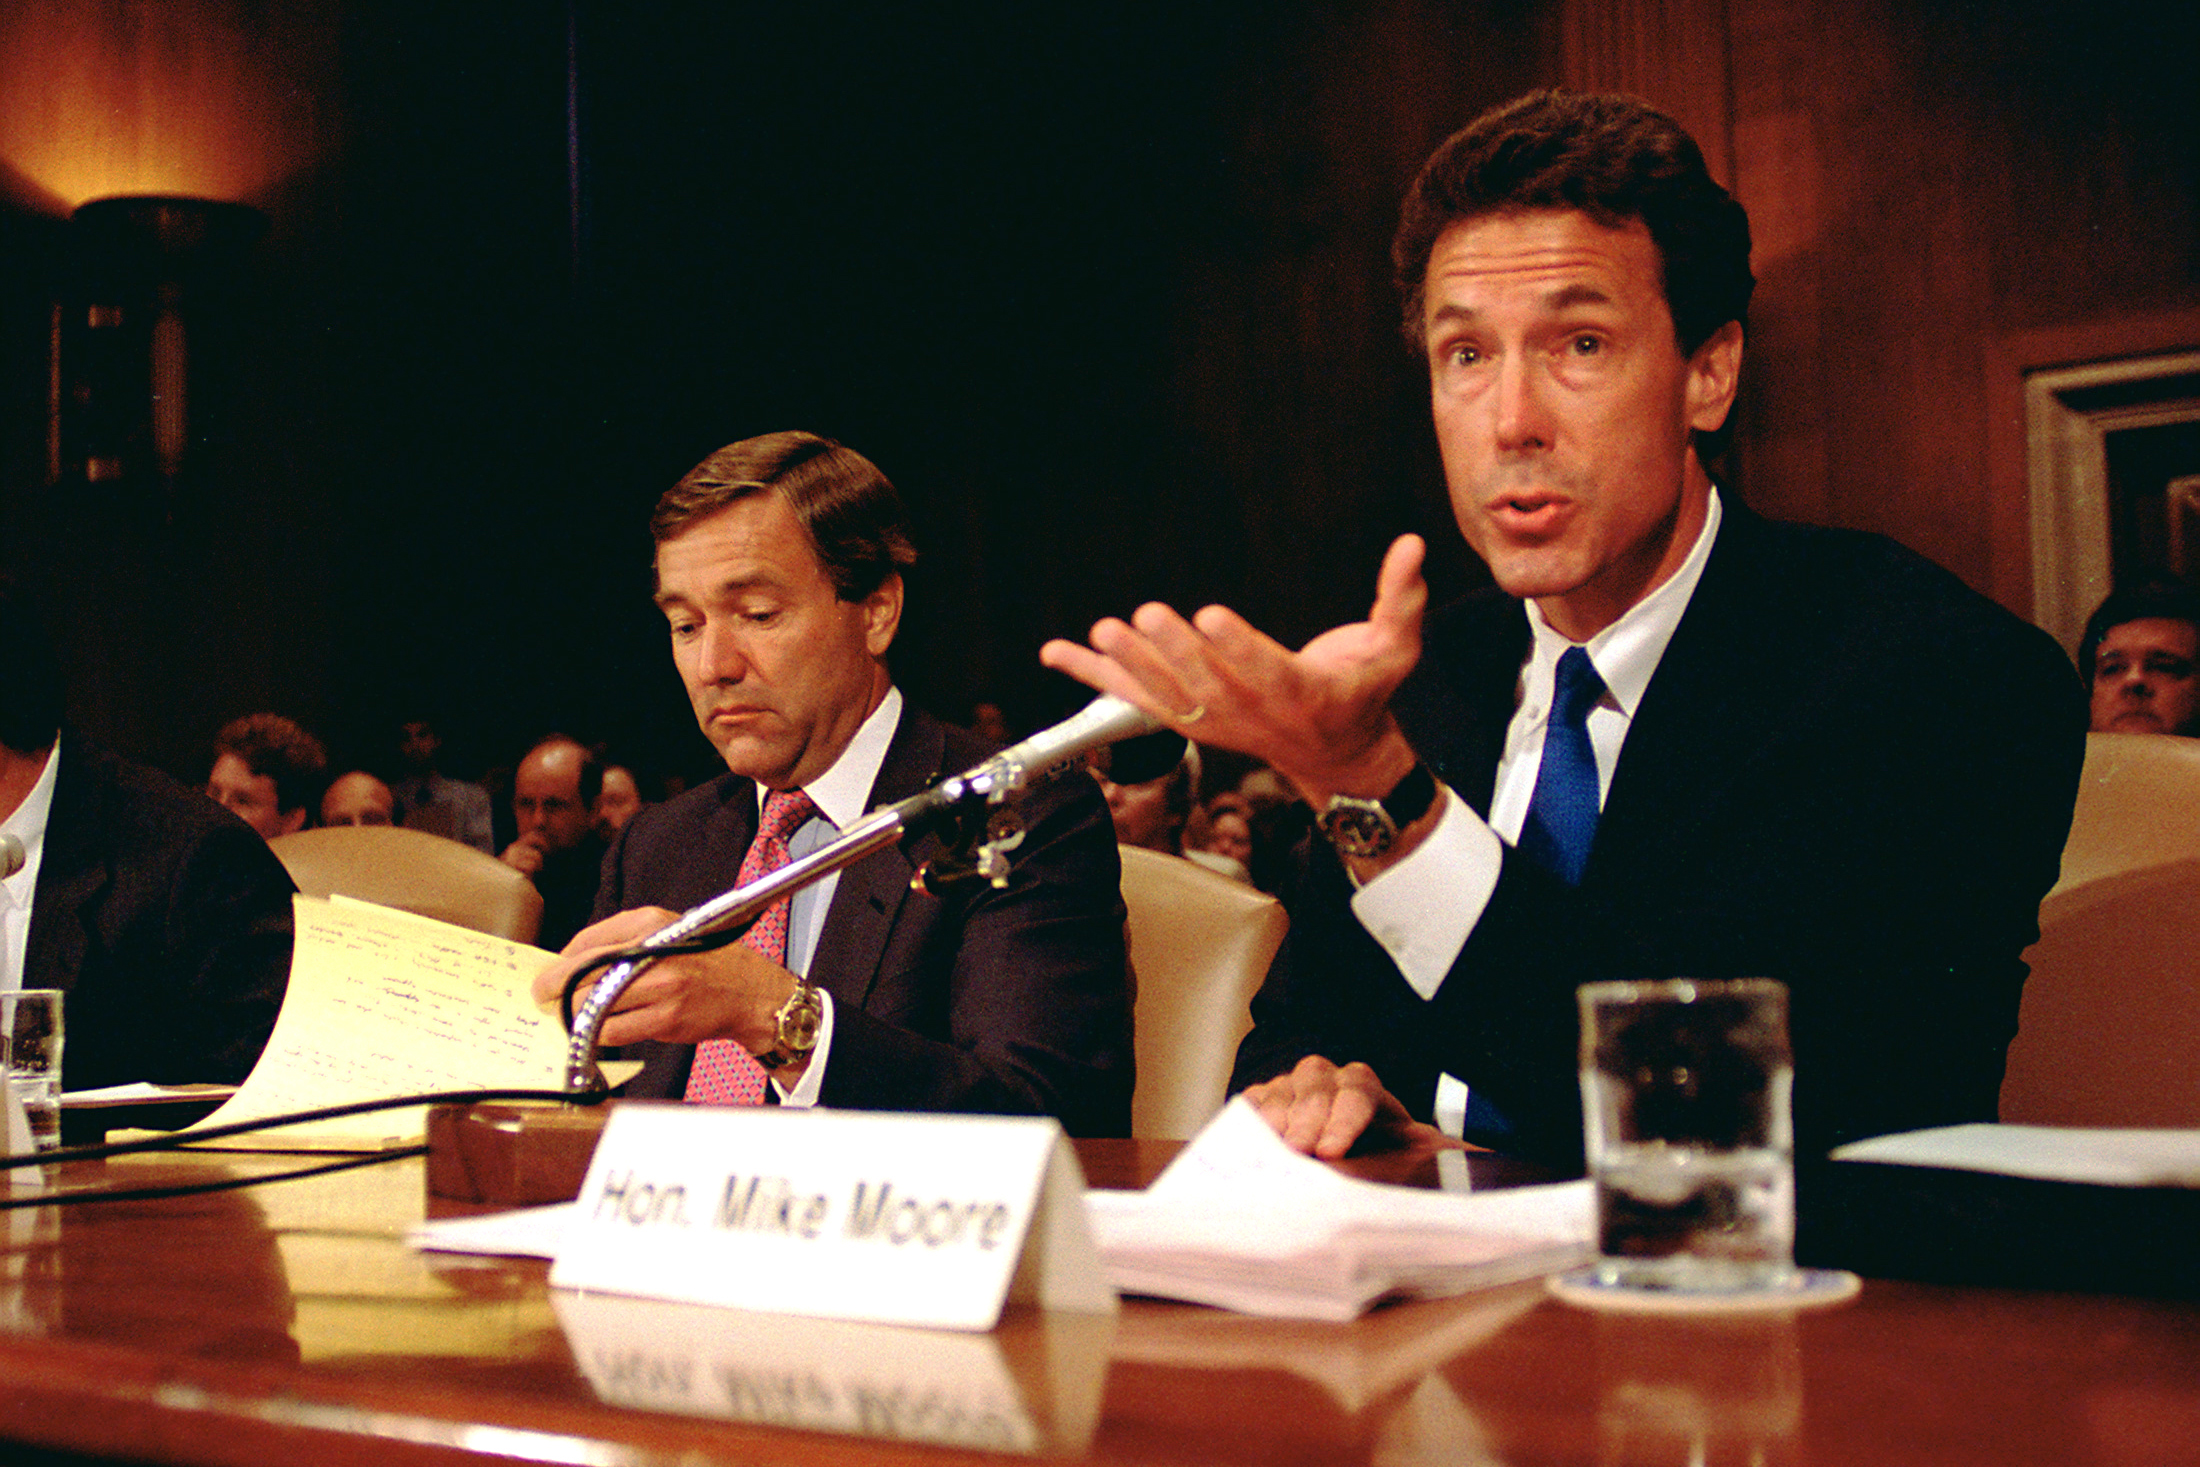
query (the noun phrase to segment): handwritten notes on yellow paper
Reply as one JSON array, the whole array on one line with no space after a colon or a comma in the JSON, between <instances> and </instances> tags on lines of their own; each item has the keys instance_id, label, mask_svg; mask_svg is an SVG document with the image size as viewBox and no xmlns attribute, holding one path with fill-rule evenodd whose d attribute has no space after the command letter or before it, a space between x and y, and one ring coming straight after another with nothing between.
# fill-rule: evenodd
<instances>
[{"instance_id":1,"label":"handwritten notes on yellow paper","mask_svg":"<svg viewBox=\"0 0 2200 1467\"><path fill-rule=\"evenodd\" d=\"M296 936L289 989L266 1050L236 1096L199 1125L211 1126L363 1100L426 1092L479 1088L561 1088L567 1040L555 1015L534 1005L529 982L552 956L533 947L403 912L352 900L295 897ZM420 1141L426 1109L416 1107L287 1127L213 1143L245 1149L376 1150Z\"/></svg>"}]
</instances>

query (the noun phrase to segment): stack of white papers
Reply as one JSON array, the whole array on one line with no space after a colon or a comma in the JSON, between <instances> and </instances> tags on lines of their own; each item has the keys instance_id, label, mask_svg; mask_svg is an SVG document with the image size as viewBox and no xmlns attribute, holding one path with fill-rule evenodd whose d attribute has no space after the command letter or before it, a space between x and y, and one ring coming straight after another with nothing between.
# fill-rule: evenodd
<instances>
[{"instance_id":1,"label":"stack of white papers","mask_svg":"<svg viewBox=\"0 0 2200 1467\"><path fill-rule=\"evenodd\" d=\"M2200 1130L2073 1128L1978 1123L1871 1138L1835 1149L1831 1159L1974 1171L2009 1176L2100 1185L2200 1187Z\"/></svg>"},{"instance_id":2,"label":"stack of white papers","mask_svg":"<svg viewBox=\"0 0 2200 1467\"><path fill-rule=\"evenodd\" d=\"M1088 1213L1111 1280L1123 1292L1181 1299L1272 1317L1350 1320L1381 1299L1448 1295L1565 1269L1592 1256L1594 1205L1590 1182L1576 1182L1463 1195L1354 1180L1287 1148L1249 1103L1234 1100L1146 1191L1088 1193Z\"/></svg>"}]
</instances>

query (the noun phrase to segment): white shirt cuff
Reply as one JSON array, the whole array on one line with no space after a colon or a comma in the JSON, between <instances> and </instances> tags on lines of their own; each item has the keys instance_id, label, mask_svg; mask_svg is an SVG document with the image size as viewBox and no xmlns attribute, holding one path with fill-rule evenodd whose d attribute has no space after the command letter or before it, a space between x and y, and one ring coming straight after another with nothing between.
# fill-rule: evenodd
<instances>
[{"instance_id":1,"label":"white shirt cuff","mask_svg":"<svg viewBox=\"0 0 2200 1467\"><path fill-rule=\"evenodd\" d=\"M831 994L820 986L818 992L821 1014L818 1037L808 1065L799 1082L790 1089L773 1080L781 1105L789 1107L809 1107L817 1105L823 1077L825 1073L834 1031L834 1006Z\"/></svg>"},{"instance_id":2,"label":"white shirt cuff","mask_svg":"<svg viewBox=\"0 0 2200 1467\"><path fill-rule=\"evenodd\" d=\"M1360 887L1350 901L1356 918L1395 962L1404 978L1424 1000L1434 997L1471 934L1494 891L1502 865L1504 843L1448 786L1439 786L1445 809L1435 830L1409 854Z\"/></svg>"}]
</instances>

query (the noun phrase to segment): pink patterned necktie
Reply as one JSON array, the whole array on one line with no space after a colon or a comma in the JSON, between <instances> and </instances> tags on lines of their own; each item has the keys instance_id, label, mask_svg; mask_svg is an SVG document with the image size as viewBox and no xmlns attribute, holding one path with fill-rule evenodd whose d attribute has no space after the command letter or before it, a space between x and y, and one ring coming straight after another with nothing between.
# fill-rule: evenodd
<instances>
[{"instance_id":1,"label":"pink patterned necktie","mask_svg":"<svg viewBox=\"0 0 2200 1467\"><path fill-rule=\"evenodd\" d=\"M768 1073L743 1044L731 1039L712 1039L697 1045L684 1098L687 1103L722 1105L755 1105L763 1103ZM795 791L769 791L764 802L759 831L740 868L736 882L743 886L790 863L789 842L796 831L819 811L806 793ZM791 896L769 906L742 938L742 943L776 963L785 964Z\"/></svg>"}]
</instances>

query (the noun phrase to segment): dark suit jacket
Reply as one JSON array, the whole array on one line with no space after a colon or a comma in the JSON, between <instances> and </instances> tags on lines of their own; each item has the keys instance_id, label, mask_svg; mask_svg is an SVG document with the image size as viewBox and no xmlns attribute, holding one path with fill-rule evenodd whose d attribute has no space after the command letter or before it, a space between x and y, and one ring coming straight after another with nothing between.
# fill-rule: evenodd
<instances>
[{"instance_id":1,"label":"dark suit jacket","mask_svg":"<svg viewBox=\"0 0 2200 1467\"><path fill-rule=\"evenodd\" d=\"M1807 1156L1854 1137L1993 1117L2040 899L2055 880L2083 759L2085 695L2056 645L1933 565L1879 537L1764 522L1729 500L1708 567L1631 724L1581 885L1571 890L1508 850L1495 894L1435 999L1423 1003L1349 913L1349 882L1323 841L1309 843L1291 893L1292 932L1254 1005L1257 1026L1239 1053L1238 1086L1281 1072L1307 1053L1368 1061L1411 1111L1428 1119L1437 1073L1448 1070L1485 1094L1516 1127L1515 1149L1569 1163L1581 1155L1575 986L1595 979L1770 976L1790 986L1798 1152ZM1529 633L1519 602L1493 595L1451 608L1430 623L1423 660L1394 703L1412 746L1470 805L1487 814Z\"/></svg>"},{"instance_id":2,"label":"dark suit jacket","mask_svg":"<svg viewBox=\"0 0 2200 1467\"><path fill-rule=\"evenodd\" d=\"M938 896L909 888L915 868L939 849L934 838L877 853L843 870L807 976L834 996L835 1033L819 1100L840 1108L1054 1114L1073 1135L1127 1135L1133 1064L1118 851L1106 808L1091 780L1069 776L1033 790L1021 804L1029 833L1011 855L1011 881L1003 891L977 880ZM732 886L755 832L757 808L754 782L731 774L634 817L606 858L596 916L650 903L684 910ZM871 807L901 799L984 760L992 746L907 708L872 790ZM655 1043L636 1047L646 1066L625 1093L663 1098L683 1094L693 1047Z\"/></svg>"},{"instance_id":3,"label":"dark suit jacket","mask_svg":"<svg viewBox=\"0 0 2200 1467\"><path fill-rule=\"evenodd\" d=\"M589 925L607 848L605 842L591 831L575 848L549 852L531 881L543 899L543 913L534 945L553 952L561 950L581 929Z\"/></svg>"},{"instance_id":4,"label":"dark suit jacket","mask_svg":"<svg viewBox=\"0 0 2200 1467\"><path fill-rule=\"evenodd\" d=\"M82 1089L135 1081L169 1082L241 1081L263 1048L286 990L292 944L292 882L262 837L203 795L65 732L33 907L23 986L64 990L64 1088Z\"/></svg>"}]
</instances>

